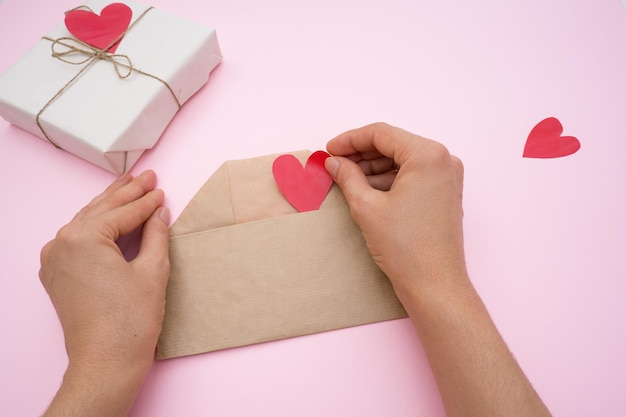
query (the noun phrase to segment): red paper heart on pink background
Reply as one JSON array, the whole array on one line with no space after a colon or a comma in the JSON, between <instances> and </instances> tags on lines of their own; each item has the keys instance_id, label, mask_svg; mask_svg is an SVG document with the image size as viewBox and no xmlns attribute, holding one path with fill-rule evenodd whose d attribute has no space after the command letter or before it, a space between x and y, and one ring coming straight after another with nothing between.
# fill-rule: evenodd
<instances>
[{"instance_id":1,"label":"red paper heart on pink background","mask_svg":"<svg viewBox=\"0 0 626 417\"><path fill-rule=\"evenodd\" d=\"M282 155L275 159L272 167L272 171L276 182L281 192L290 203L300 212L315 210L319 209L330 189L333 182L332 178L326 170L324 165L325 161L330 155L323 151L317 151L310 155L304 167L296 157L290 154Z\"/></svg>"},{"instance_id":2,"label":"red paper heart on pink background","mask_svg":"<svg viewBox=\"0 0 626 417\"><path fill-rule=\"evenodd\" d=\"M132 11L127 5L120 3L112 3L103 8L100 15L98 15L90 11L78 9L68 12L65 17L65 24L69 32L73 34L76 38L90 45L103 50L110 46L107 52L114 53L119 45L119 41L112 45L110 44L126 31L129 26L132 16Z\"/></svg>"},{"instance_id":3,"label":"red paper heart on pink background","mask_svg":"<svg viewBox=\"0 0 626 417\"><path fill-rule=\"evenodd\" d=\"M570 155L578 151L581 145L577 138L570 136L560 136L563 132L563 127L559 120L553 117L549 117L538 123L531 131L527 139L522 157L535 158L555 158Z\"/></svg>"}]
</instances>

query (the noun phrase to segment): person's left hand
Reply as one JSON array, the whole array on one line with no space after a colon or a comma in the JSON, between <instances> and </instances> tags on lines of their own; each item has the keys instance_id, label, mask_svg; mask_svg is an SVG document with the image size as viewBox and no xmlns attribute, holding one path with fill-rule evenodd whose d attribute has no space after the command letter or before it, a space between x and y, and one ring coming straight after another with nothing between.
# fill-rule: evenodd
<instances>
[{"instance_id":1,"label":"person's left hand","mask_svg":"<svg viewBox=\"0 0 626 417\"><path fill-rule=\"evenodd\" d=\"M91 378L107 383L116 381L120 388L131 386L136 393L153 362L155 348L162 326L165 304L165 292L170 268L168 255L169 245L169 211L163 205L164 193L156 188L156 177L153 171L146 171L134 179L128 174L121 177L78 213L71 222L59 230L57 236L42 249L40 278L55 308L63 328L69 363L64 385L71 376L84 383ZM142 237L138 255L130 262L126 261L115 240L129 233L143 225Z\"/></svg>"}]
</instances>

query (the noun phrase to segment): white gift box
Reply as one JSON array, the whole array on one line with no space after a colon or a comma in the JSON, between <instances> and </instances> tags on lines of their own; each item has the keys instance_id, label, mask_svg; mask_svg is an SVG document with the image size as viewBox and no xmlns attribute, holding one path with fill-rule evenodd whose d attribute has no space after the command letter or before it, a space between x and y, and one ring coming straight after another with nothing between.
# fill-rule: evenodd
<instances>
[{"instance_id":1,"label":"white gift box","mask_svg":"<svg viewBox=\"0 0 626 417\"><path fill-rule=\"evenodd\" d=\"M87 61L78 65L66 62L53 56L52 49L63 52L70 49L73 42L59 39L73 37L63 23L42 39L16 63L0 76L0 115L8 121L64 150L116 174L128 171L145 150L152 148L181 106L208 81L210 72L221 62L222 57L215 30L129 0L122 1L132 9L131 29L126 32L115 52L116 57L105 59L92 58L78 51L63 58L72 62ZM93 0L85 4L98 15L112 0Z\"/></svg>"}]
</instances>

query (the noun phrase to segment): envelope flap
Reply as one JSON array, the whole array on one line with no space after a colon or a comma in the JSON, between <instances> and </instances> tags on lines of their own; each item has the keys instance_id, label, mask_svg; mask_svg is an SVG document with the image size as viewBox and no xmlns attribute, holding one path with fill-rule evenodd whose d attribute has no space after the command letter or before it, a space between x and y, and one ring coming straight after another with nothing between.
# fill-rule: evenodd
<instances>
[{"instance_id":1,"label":"envelope flap","mask_svg":"<svg viewBox=\"0 0 626 417\"><path fill-rule=\"evenodd\" d=\"M203 231L228 225L237 224L263 219L297 213L297 211L283 196L277 186L272 173L272 164L279 154L265 156L242 160L228 161L220 167L202 187L193 198L173 225L171 229L172 236ZM346 205L345 199L337 186L334 184L319 210ZM304 165L311 153L308 149L291 153Z\"/></svg>"},{"instance_id":2,"label":"envelope flap","mask_svg":"<svg viewBox=\"0 0 626 417\"><path fill-rule=\"evenodd\" d=\"M217 170L201 188L187 205L179 217L171 227L170 232L171 236L175 236L234 224L234 219L229 181L228 168L228 163L225 163Z\"/></svg>"}]
</instances>

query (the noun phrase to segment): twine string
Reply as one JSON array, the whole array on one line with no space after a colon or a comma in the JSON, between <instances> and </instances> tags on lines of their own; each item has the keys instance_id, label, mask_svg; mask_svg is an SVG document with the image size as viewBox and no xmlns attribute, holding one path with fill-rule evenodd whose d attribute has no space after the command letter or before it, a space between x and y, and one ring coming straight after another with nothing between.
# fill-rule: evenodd
<instances>
[{"instance_id":1,"label":"twine string","mask_svg":"<svg viewBox=\"0 0 626 417\"><path fill-rule=\"evenodd\" d=\"M169 90L179 109L181 108L181 103L171 87L165 80L153 75L135 68L127 55L119 54L114 54L107 52L112 46L117 44L126 34L132 30L135 26L153 7L149 7L123 32L117 37L104 49L100 49L80 40L69 37L63 37L56 39L45 37L41 38L51 42L52 57L58 59L63 62L73 65L84 65L41 109L36 116L36 123L39 128L46 139L58 149L62 149L56 142L51 139L42 126L40 118L43 113L47 109L85 73L95 62L102 61L111 63L117 75L120 79L124 79L130 76L134 72L154 79L160 82ZM79 6L65 13L66 14L74 10L85 8L92 10L85 6Z\"/></svg>"},{"instance_id":2,"label":"twine string","mask_svg":"<svg viewBox=\"0 0 626 417\"><path fill-rule=\"evenodd\" d=\"M95 13L90 7L85 5L80 5L82 6L78 6L66 11L64 14L66 15L76 10L80 10L82 9L87 10L95 14Z\"/></svg>"}]
</instances>

